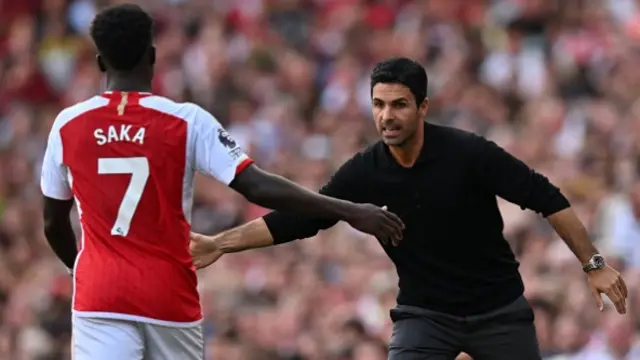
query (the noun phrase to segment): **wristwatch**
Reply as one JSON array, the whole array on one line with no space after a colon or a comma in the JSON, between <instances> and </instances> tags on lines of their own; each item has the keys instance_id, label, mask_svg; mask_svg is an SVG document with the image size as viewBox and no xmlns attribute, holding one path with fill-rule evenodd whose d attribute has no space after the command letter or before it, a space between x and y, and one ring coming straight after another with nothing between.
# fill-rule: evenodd
<instances>
[{"instance_id":1,"label":"wristwatch","mask_svg":"<svg viewBox=\"0 0 640 360\"><path fill-rule=\"evenodd\" d=\"M599 254L594 254L590 259L588 263L583 265L583 270L584 272L588 272L593 270L600 269L604 268L606 264L603 256Z\"/></svg>"}]
</instances>

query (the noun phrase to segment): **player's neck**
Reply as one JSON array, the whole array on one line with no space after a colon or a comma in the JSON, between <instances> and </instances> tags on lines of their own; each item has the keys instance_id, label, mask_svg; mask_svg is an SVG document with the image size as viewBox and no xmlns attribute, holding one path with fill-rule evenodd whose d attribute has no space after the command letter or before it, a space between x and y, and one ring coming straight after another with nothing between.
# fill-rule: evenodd
<instances>
[{"instance_id":1,"label":"player's neck","mask_svg":"<svg viewBox=\"0 0 640 360\"><path fill-rule=\"evenodd\" d=\"M424 133L422 129L418 129L418 130L413 138L409 139L403 144L400 146L390 146L390 151L392 155L399 164L404 167L412 167L415 163L420 155L424 142Z\"/></svg>"},{"instance_id":2,"label":"player's neck","mask_svg":"<svg viewBox=\"0 0 640 360\"><path fill-rule=\"evenodd\" d=\"M115 91L138 92L151 92L152 87L150 81L144 81L134 76L128 76L112 75L108 77L107 86L107 91Z\"/></svg>"}]
</instances>

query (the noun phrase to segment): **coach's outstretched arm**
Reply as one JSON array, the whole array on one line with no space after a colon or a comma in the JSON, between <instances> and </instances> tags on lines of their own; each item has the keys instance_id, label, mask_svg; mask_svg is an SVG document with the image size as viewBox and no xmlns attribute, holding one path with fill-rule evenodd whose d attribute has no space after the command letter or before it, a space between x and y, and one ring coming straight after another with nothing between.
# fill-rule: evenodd
<instances>
[{"instance_id":1,"label":"coach's outstretched arm","mask_svg":"<svg viewBox=\"0 0 640 360\"><path fill-rule=\"evenodd\" d=\"M524 208L533 210L541 214L545 217L581 263L586 273L591 291L600 310L603 310L602 292L613 301L618 312L622 314L626 312L627 287L619 273L611 267L605 264L589 237L585 228L571 207L568 201L556 186L550 183L546 177L538 173L494 143L478 137L474 151L476 155L476 175L480 183L486 187L490 192Z\"/></svg>"},{"instance_id":2,"label":"coach's outstretched arm","mask_svg":"<svg viewBox=\"0 0 640 360\"><path fill-rule=\"evenodd\" d=\"M320 231L334 226L338 220L305 217L290 213L274 211L261 218L256 219L240 226L230 229L213 236L208 236L195 233L191 233L190 251L193 257L194 266L199 269L210 265L225 253L231 253L266 247L314 236ZM321 191L331 190L330 181Z\"/></svg>"},{"instance_id":3,"label":"coach's outstretched arm","mask_svg":"<svg viewBox=\"0 0 640 360\"><path fill-rule=\"evenodd\" d=\"M213 263L225 253L233 253L276 245L313 236L320 231L333 226L337 222L331 220L307 218L275 211L261 218L256 219L240 226L228 230L213 236L191 233L190 249L194 264L198 269L203 268Z\"/></svg>"},{"instance_id":4,"label":"coach's outstretched arm","mask_svg":"<svg viewBox=\"0 0 640 360\"><path fill-rule=\"evenodd\" d=\"M191 233L190 251L193 257L193 263L197 269L201 269L210 265L216 261L224 254L266 247L274 245L274 240L267 226L261 217L240 226L223 232L214 236L209 236L195 233Z\"/></svg>"},{"instance_id":5,"label":"coach's outstretched arm","mask_svg":"<svg viewBox=\"0 0 640 360\"><path fill-rule=\"evenodd\" d=\"M201 268L209 265L216 260L223 254L270 246L315 236L320 231L334 226L338 221L337 219L304 216L297 212L274 211L262 217L214 236L208 236L192 233L191 250L196 267ZM353 196L360 193L353 188L361 185L360 181L364 176L360 170L361 154L356 154L354 157L345 162L319 191L322 195L354 201L363 201ZM396 239L394 245L399 244Z\"/></svg>"}]
</instances>

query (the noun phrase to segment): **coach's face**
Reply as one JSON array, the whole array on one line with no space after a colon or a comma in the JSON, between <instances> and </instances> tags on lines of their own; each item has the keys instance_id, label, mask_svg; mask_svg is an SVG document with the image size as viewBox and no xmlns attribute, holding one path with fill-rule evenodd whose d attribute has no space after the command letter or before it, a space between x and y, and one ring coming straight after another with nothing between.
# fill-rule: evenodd
<instances>
[{"instance_id":1,"label":"coach's face","mask_svg":"<svg viewBox=\"0 0 640 360\"><path fill-rule=\"evenodd\" d=\"M409 88L401 84L393 83L377 83L372 90L372 111L377 130L385 144L392 146L403 146L409 140L413 138L419 128L419 125L425 117L428 109L428 99L426 99L418 106L412 93Z\"/></svg>"}]
</instances>

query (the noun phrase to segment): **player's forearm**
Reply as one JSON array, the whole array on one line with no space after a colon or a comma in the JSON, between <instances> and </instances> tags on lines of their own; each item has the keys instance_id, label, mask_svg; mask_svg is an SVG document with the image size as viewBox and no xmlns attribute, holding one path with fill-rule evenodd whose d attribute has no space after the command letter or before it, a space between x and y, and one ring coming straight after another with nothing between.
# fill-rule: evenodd
<instances>
[{"instance_id":1,"label":"player's forearm","mask_svg":"<svg viewBox=\"0 0 640 360\"><path fill-rule=\"evenodd\" d=\"M78 252L76 241L70 218L70 212L73 205L73 200L61 200L52 198L45 196L43 200L44 233L47 240L53 251L68 269L73 269Z\"/></svg>"},{"instance_id":2,"label":"player's forearm","mask_svg":"<svg viewBox=\"0 0 640 360\"><path fill-rule=\"evenodd\" d=\"M235 228L223 232L211 238L212 245L224 253L230 253L270 246L274 244L273 238L267 226L262 218L257 219Z\"/></svg>"},{"instance_id":3,"label":"player's forearm","mask_svg":"<svg viewBox=\"0 0 640 360\"><path fill-rule=\"evenodd\" d=\"M584 226L575 213L571 208L566 208L547 217L548 220L558 234L564 241L582 264L586 264L593 255L598 253L598 249L593 244Z\"/></svg>"},{"instance_id":4,"label":"player's forearm","mask_svg":"<svg viewBox=\"0 0 640 360\"><path fill-rule=\"evenodd\" d=\"M277 210L330 219L347 220L354 211L353 203L319 194L304 188L280 176L265 172L254 166L252 166L241 173L231 186L241 193L250 201L264 207Z\"/></svg>"},{"instance_id":5,"label":"player's forearm","mask_svg":"<svg viewBox=\"0 0 640 360\"><path fill-rule=\"evenodd\" d=\"M45 236L52 249L57 256L65 265L69 269L73 269L74 264L78 253L75 236L70 220L68 218L67 221L45 221Z\"/></svg>"}]
</instances>

